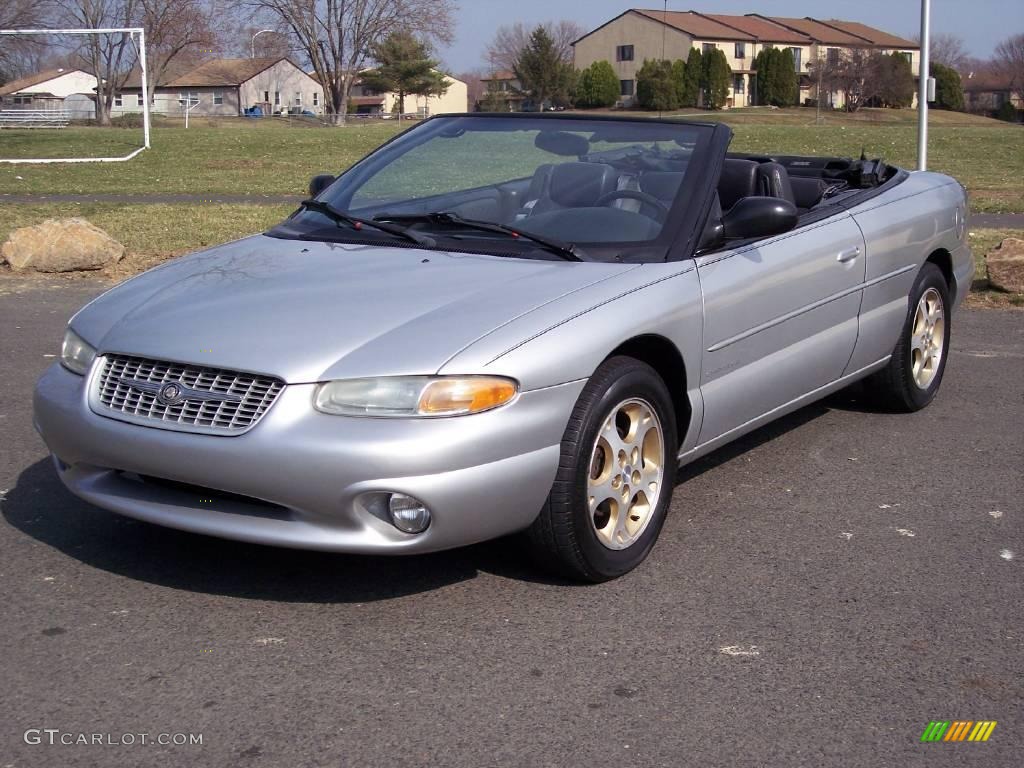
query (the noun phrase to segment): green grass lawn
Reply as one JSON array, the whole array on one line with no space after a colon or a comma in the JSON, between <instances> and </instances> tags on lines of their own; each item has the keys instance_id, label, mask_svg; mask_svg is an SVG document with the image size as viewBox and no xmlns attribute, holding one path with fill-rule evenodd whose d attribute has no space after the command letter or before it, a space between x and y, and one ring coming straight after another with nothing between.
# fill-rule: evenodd
<instances>
[{"instance_id":1,"label":"green grass lawn","mask_svg":"<svg viewBox=\"0 0 1024 768\"><path fill-rule=\"evenodd\" d=\"M310 177L318 172L340 172L398 131L396 122L355 123L343 128L294 127L274 122L199 119L189 128L153 128L152 149L125 163L102 164L0 165L0 194L90 193L151 194L241 194L245 195L302 194ZM676 113L682 119L719 120L729 123L735 131L734 150L770 153L857 156L862 150L904 167L914 167L916 160L916 113L909 110L864 110L855 114L827 113L823 125L814 124L814 109L769 110L760 108L727 111ZM931 112L930 168L955 176L970 189L973 210L988 212L1024 212L1024 129L968 114ZM140 129L70 128L62 130L0 130L0 157L95 156L124 153L139 144Z\"/></svg>"},{"instance_id":2,"label":"green grass lawn","mask_svg":"<svg viewBox=\"0 0 1024 768\"><path fill-rule=\"evenodd\" d=\"M13 229L51 217L83 215L126 244L131 254L162 258L262 230L285 216L291 205L143 204L147 196L166 194L251 195L255 204L265 195L302 195L312 174L341 171L399 131L396 122L354 123L339 129L266 121L198 119L189 127L154 127L152 149L125 163L41 164L0 165L0 242ZM916 160L916 113L909 110L865 110L853 115L826 113L823 124L816 124L814 109L771 110L760 108L715 112L676 112L680 119L725 121L735 130L734 150L766 153L856 156L862 152L911 168ZM931 115L930 168L953 175L968 186L974 211L1024 213L1024 128L974 116L933 111ZM104 156L126 154L141 141L141 129L74 127L62 130L0 130L0 157ZM45 195L62 193L78 194L99 193L137 195L140 204L3 203L3 194ZM485 152L472 161L474 168L501 174L512 159L486 156Z\"/></svg>"}]
</instances>

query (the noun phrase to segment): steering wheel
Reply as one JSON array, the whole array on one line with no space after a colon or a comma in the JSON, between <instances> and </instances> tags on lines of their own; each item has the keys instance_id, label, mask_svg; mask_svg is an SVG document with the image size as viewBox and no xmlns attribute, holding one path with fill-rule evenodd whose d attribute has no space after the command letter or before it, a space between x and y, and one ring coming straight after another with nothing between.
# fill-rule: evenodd
<instances>
[{"instance_id":1,"label":"steering wheel","mask_svg":"<svg viewBox=\"0 0 1024 768\"><path fill-rule=\"evenodd\" d=\"M653 195L637 190L622 189L609 192L601 196L595 203L595 207L602 207L620 199L629 199L638 201L655 209L656 216L647 216L661 223L666 219L669 213L669 207Z\"/></svg>"}]
</instances>

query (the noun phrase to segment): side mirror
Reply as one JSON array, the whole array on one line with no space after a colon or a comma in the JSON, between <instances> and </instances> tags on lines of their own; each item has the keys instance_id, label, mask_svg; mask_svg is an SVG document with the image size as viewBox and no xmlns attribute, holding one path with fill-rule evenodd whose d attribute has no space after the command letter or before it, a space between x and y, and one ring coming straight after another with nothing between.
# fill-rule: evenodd
<instances>
[{"instance_id":1,"label":"side mirror","mask_svg":"<svg viewBox=\"0 0 1024 768\"><path fill-rule=\"evenodd\" d=\"M795 228L798 220L798 212L795 206L787 200L771 197L748 197L738 200L722 219L722 228L721 235L724 240L747 239L757 239L785 233Z\"/></svg>"},{"instance_id":2,"label":"side mirror","mask_svg":"<svg viewBox=\"0 0 1024 768\"><path fill-rule=\"evenodd\" d=\"M336 180L335 176L328 174L322 174L313 177L309 184L308 190L311 198L315 198L325 189L329 186Z\"/></svg>"}]
</instances>

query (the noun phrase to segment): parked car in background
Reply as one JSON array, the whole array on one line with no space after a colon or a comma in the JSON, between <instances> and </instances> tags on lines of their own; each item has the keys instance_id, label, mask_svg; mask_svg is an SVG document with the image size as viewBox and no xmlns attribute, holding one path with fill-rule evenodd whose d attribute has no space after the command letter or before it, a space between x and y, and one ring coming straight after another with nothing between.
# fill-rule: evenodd
<instances>
[{"instance_id":1,"label":"parked car in background","mask_svg":"<svg viewBox=\"0 0 1024 768\"><path fill-rule=\"evenodd\" d=\"M907 411L925 408L937 394L947 362L952 314L971 284L973 261L965 238L967 205L964 188L946 175L902 170L878 160L728 153L732 133L726 125L568 115L477 114L429 118L340 174L314 178L309 201L269 232L166 263L107 292L71 318L59 361L42 376L35 393L35 419L64 484L79 497L115 512L185 530L271 545L370 554L408 554L439 550L524 531L541 561L581 580L600 581L625 574L648 556L666 519L677 468L780 416L863 379L886 407Z\"/></svg>"}]
</instances>

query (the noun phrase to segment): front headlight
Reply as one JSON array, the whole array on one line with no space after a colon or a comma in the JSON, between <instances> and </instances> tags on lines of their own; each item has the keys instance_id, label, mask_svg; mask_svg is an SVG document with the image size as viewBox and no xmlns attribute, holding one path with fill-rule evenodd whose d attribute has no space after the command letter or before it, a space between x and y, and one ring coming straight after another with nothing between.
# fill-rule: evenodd
<instances>
[{"instance_id":1,"label":"front headlight","mask_svg":"<svg viewBox=\"0 0 1024 768\"><path fill-rule=\"evenodd\" d=\"M61 363L71 372L81 375L86 374L91 366L97 351L68 326L63 339L61 353Z\"/></svg>"},{"instance_id":2,"label":"front headlight","mask_svg":"<svg viewBox=\"0 0 1024 768\"><path fill-rule=\"evenodd\" d=\"M315 408L321 412L336 415L382 417L437 417L466 415L490 410L510 402L517 395L518 385L514 380L502 377L478 376L443 377L413 376L400 376L332 381L319 385L314 401Z\"/></svg>"}]
</instances>

